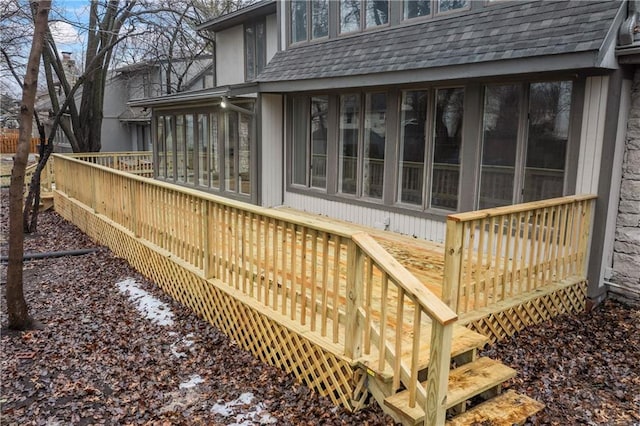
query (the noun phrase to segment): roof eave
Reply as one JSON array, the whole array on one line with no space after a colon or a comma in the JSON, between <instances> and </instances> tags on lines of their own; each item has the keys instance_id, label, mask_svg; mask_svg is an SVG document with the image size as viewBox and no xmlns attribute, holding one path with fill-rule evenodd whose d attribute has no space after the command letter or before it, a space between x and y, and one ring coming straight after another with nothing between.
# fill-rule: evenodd
<instances>
[{"instance_id":1,"label":"roof eave","mask_svg":"<svg viewBox=\"0 0 640 426\"><path fill-rule=\"evenodd\" d=\"M197 31L207 30L217 32L245 22L252 19L274 13L277 11L277 0L264 0L230 13L226 14L203 23L196 27Z\"/></svg>"}]
</instances>

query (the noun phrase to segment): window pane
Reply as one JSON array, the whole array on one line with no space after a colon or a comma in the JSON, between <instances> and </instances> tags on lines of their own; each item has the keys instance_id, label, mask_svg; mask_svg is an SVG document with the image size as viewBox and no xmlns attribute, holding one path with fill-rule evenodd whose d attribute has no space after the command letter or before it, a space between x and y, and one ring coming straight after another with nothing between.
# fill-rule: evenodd
<instances>
[{"instance_id":1,"label":"window pane","mask_svg":"<svg viewBox=\"0 0 640 426\"><path fill-rule=\"evenodd\" d=\"M404 19L409 19L418 17L431 15L431 0L404 0Z\"/></svg>"},{"instance_id":2,"label":"window pane","mask_svg":"<svg viewBox=\"0 0 640 426\"><path fill-rule=\"evenodd\" d=\"M167 167L167 178L172 179L175 177L174 170L174 151L173 132L174 116L166 116L165 119L166 146L166 151L167 155L166 159Z\"/></svg>"},{"instance_id":3,"label":"window pane","mask_svg":"<svg viewBox=\"0 0 640 426\"><path fill-rule=\"evenodd\" d=\"M256 62L255 77L264 69L266 58L266 30L264 22L260 22L256 24L256 56L255 58Z\"/></svg>"},{"instance_id":4,"label":"window pane","mask_svg":"<svg viewBox=\"0 0 640 426\"><path fill-rule=\"evenodd\" d=\"M291 2L291 42L294 43L307 40L307 4L306 0L295 0Z\"/></svg>"},{"instance_id":5,"label":"window pane","mask_svg":"<svg viewBox=\"0 0 640 426\"><path fill-rule=\"evenodd\" d=\"M255 57L256 57L255 46L256 42L255 41L255 29L253 25L245 26L245 37L244 41L245 53L245 74L246 80L253 80L256 74L255 72L256 68Z\"/></svg>"},{"instance_id":6,"label":"window pane","mask_svg":"<svg viewBox=\"0 0 640 426\"><path fill-rule=\"evenodd\" d=\"M428 91L411 91L403 93L401 109L401 144L399 201L406 203L422 205L425 152L425 130L428 96Z\"/></svg>"},{"instance_id":7,"label":"window pane","mask_svg":"<svg viewBox=\"0 0 640 426\"><path fill-rule=\"evenodd\" d=\"M360 123L360 99L359 95L344 95L340 97L340 128L339 169L339 188L340 192L348 194L356 194L357 180L357 170L358 142Z\"/></svg>"},{"instance_id":8,"label":"window pane","mask_svg":"<svg viewBox=\"0 0 640 426\"><path fill-rule=\"evenodd\" d=\"M464 89L460 88L438 90L436 94L436 105L434 125L433 150L433 160L431 190L431 207L441 208L451 210L457 210L460 166L460 152L462 136Z\"/></svg>"},{"instance_id":9,"label":"window pane","mask_svg":"<svg viewBox=\"0 0 640 426\"><path fill-rule=\"evenodd\" d=\"M311 2L312 12L312 38L317 38L326 37L328 34L328 0L317 0Z\"/></svg>"},{"instance_id":10,"label":"window pane","mask_svg":"<svg viewBox=\"0 0 640 426\"><path fill-rule=\"evenodd\" d=\"M189 114L185 116L185 129L186 133L185 137L186 147L186 178L187 182L193 184L195 171L194 164L194 155L195 157L194 149L194 124L193 115Z\"/></svg>"},{"instance_id":11,"label":"window pane","mask_svg":"<svg viewBox=\"0 0 640 426\"><path fill-rule=\"evenodd\" d=\"M480 209L504 205L510 205L513 201L513 192L519 117L520 90L518 85L506 85L502 86L486 86L485 91L483 126L483 147L481 169L480 194L479 205Z\"/></svg>"},{"instance_id":12,"label":"window pane","mask_svg":"<svg viewBox=\"0 0 640 426\"><path fill-rule=\"evenodd\" d=\"M524 183L524 191L523 202L558 197L563 195L565 161L568 136L571 104L572 84L569 80L564 82L531 83L530 90L528 139Z\"/></svg>"},{"instance_id":13,"label":"window pane","mask_svg":"<svg viewBox=\"0 0 640 426\"><path fill-rule=\"evenodd\" d=\"M360 0L340 0L340 32L343 33L357 31L360 29Z\"/></svg>"},{"instance_id":14,"label":"window pane","mask_svg":"<svg viewBox=\"0 0 640 426\"><path fill-rule=\"evenodd\" d=\"M224 113L226 118L225 135L225 189L236 193L236 159L235 155L238 144L238 113L234 111L228 111Z\"/></svg>"},{"instance_id":15,"label":"window pane","mask_svg":"<svg viewBox=\"0 0 640 426\"><path fill-rule=\"evenodd\" d=\"M386 94L382 93L375 94L366 94L366 101L365 122L364 133L363 156L363 169L362 173L363 179L363 196L368 197L381 199L383 192L384 168L386 133Z\"/></svg>"},{"instance_id":16,"label":"window pane","mask_svg":"<svg viewBox=\"0 0 640 426\"><path fill-rule=\"evenodd\" d=\"M309 165L307 163L308 151L307 130L307 107L308 109L307 99L303 97L294 97L292 101L293 119L292 162L293 175L292 176L292 183L307 186L307 173ZM322 161L326 161L325 157Z\"/></svg>"},{"instance_id":17,"label":"window pane","mask_svg":"<svg viewBox=\"0 0 640 426\"><path fill-rule=\"evenodd\" d=\"M311 165L311 186L318 188L326 188L327 166L327 130L328 108L328 96L311 97L311 148L312 152Z\"/></svg>"},{"instance_id":18,"label":"window pane","mask_svg":"<svg viewBox=\"0 0 640 426\"><path fill-rule=\"evenodd\" d=\"M209 115L210 123L210 135L209 139L210 145L209 151L210 155L209 157L210 183L211 188L220 189L219 162L219 154L220 150L219 146L218 119L218 113L215 112Z\"/></svg>"},{"instance_id":19,"label":"window pane","mask_svg":"<svg viewBox=\"0 0 640 426\"><path fill-rule=\"evenodd\" d=\"M250 164L251 129L251 116L244 114L240 114L239 133L239 138L238 155L239 165L238 167L239 173L238 177L239 181L239 192L243 194L250 194L251 169Z\"/></svg>"},{"instance_id":20,"label":"window pane","mask_svg":"<svg viewBox=\"0 0 640 426\"><path fill-rule=\"evenodd\" d=\"M184 129L184 116L178 115L176 118L176 143L175 147L177 154L177 161L176 168L177 172L176 176L178 181L183 182L185 181L185 152Z\"/></svg>"},{"instance_id":21,"label":"window pane","mask_svg":"<svg viewBox=\"0 0 640 426\"><path fill-rule=\"evenodd\" d=\"M199 114L197 118L199 150L198 155L198 163L199 173L198 184L201 186L208 187L209 185L208 161L210 141L209 143L208 122L208 115Z\"/></svg>"},{"instance_id":22,"label":"window pane","mask_svg":"<svg viewBox=\"0 0 640 426\"><path fill-rule=\"evenodd\" d=\"M445 12L458 9L465 8L468 4L468 0L439 0L439 4L438 8L439 12Z\"/></svg>"},{"instance_id":23,"label":"window pane","mask_svg":"<svg viewBox=\"0 0 640 426\"><path fill-rule=\"evenodd\" d=\"M386 0L366 0L366 11L365 20L366 18L365 27L368 28L388 24L389 6L389 2Z\"/></svg>"},{"instance_id":24,"label":"window pane","mask_svg":"<svg viewBox=\"0 0 640 426\"><path fill-rule=\"evenodd\" d=\"M156 144L156 149L158 161L158 177L165 177L166 175L165 151L164 128L164 116L158 116L157 119Z\"/></svg>"}]
</instances>

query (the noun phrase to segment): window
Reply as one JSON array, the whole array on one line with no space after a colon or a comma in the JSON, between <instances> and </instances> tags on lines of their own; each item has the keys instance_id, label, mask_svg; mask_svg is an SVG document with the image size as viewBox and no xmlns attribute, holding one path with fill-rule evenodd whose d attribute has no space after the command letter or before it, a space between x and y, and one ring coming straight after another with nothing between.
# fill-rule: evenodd
<instances>
[{"instance_id":1,"label":"window","mask_svg":"<svg viewBox=\"0 0 640 426\"><path fill-rule=\"evenodd\" d=\"M196 109L185 112L163 112L156 117L156 153L158 164L157 177L168 181L226 193L232 193L246 197L252 195L252 185L253 115L241 111L245 110L250 111L252 107L250 101L243 104L235 103L236 109L229 108L225 109L215 106L201 111Z\"/></svg>"},{"instance_id":2,"label":"window","mask_svg":"<svg viewBox=\"0 0 640 426\"><path fill-rule=\"evenodd\" d=\"M398 185L400 202L428 208L435 208L457 211L458 203L460 164L460 151L462 139L464 88L449 88L432 91L407 91L403 93L401 111L400 163ZM427 178L431 185L423 184Z\"/></svg>"},{"instance_id":3,"label":"window","mask_svg":"<svg viewBox=\"0 0 640 426\"><path fill-rule=\"evenodd\" d=\"M386 129L387 97L385 93L372 93L365 96L365 116L363 140L362 191L362 196L372 198L381 199L383 194L384 170L384 164L386 144Z\"/></svg>"},{"instance_id":4,"label":"window","mask_svg":"<svg viewBox=\"0 0 640 426\"><path fill-rule=\"evenodd\" d=\"M461 9L467 9L470 5L470 0L405 0L403 10L403 19L409 19L427 16L431 16L434 10L438 13L444 13Z\"/></svg>"},{"instance_id":5,"label":"window","mask_svg":"<svg viewBox=\"0 0 640 426\"><path fill-rule=\"evenodd\" d=\"M382 25L388 24L389 20L389 2L386 0L340 0L340 23L339 27L340 33L346 33L358 31L363 28L371 28Z\"/></svg>"},{"instance_id":6,"label":"window","mask_svg":"<svg viewBox=\"0 0 640 426\"><path fill-rule=\"evenodd\" d=\"M497 85L485 87L485 94L483 124L483 143L481 169L479 208L485 208L555 197L563 195L567 144L568 140L572 84L568 81L535 83L524 85Z\"/></svg>"},{"instance_id":7,"label":"window","mask_svg":"<svg viewBox=\"0 0 640 426\"><path fill-rule=\"evenodd\" d=\"M339 142L340 146L339 151L339 191L343 193L355 195L357 186L357 169L358 145L360 126L360 97L357 95L346 95L340 96L340 138Z\"/></svg>"},{"instance_id":8,"label":"window","mask_svg":"<svg viewBox=\"0 0 640 426\"><path fill-rule=\"evenodd\" d=\"M311 2L312 15L311 16L312 21L311 23L312 33L311 38L314 39L326 37L328 36L329 5L328 0L317 0Z\"/></svg>"},{"instance_id":9,"label":"window","mask_svg":"<svg viewBox=\"0 0 640 426\"><path fill-rule=\"evenodd\" d=\"M327 165L327 134L328 96L321 96L307 97L299 96L293 98L292 105L293 112L292 177L292 183L309 187L326 189Z\"/></svg>"},{"instance_id":10,"label":"window","mask_svg":"<svg viewBox=\"0 0 640 426\"><path fill-rule=\"evenodd\" d=\"M307 40L307 1L304 0L291 1L291 36L291 43L295 43L305 41Z\"/></svg>"},{"instance_id":11,"label":"window","mask_svg":"<svg viewBox=\"0 0 640 426\"><path fill-rule=\"evenodd\" d=\"M263 70L266 62L266 32L265 21L263 20L249 24L245 24L244 31L245 36L244 40L245 52L245 80L249 81L255 79L259 73Z\"/></svg>"},{"instance_id":12,"label":"window","mask_svg":"<svg viewBox=\"0 0 640 426\"><path fill-rule=\"evenodd\" d=\"M295 0L291 2L290 11L290 37L291 43L295 43L307 41L311 39L317 39L327 37L329 32L329 0Z\"/></svg>"}]
</instances>

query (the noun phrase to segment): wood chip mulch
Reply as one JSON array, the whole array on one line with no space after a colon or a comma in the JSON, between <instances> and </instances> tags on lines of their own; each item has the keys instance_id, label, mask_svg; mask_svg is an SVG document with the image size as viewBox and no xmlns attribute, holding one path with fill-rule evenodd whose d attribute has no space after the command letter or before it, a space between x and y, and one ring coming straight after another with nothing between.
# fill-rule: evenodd
<instances>
[{"instance_id":1,"label":"wood chip mulch","mask_svg":"<svg viewBox=\"0 0 640 426\"><path fill-rule=\"evenodd\" d=\"M97 252L81 256L25 261L25 292L32 316L40 323L39 329L26 332L7 331L5 291L6 263L0 266L1 313L2 333L0 345L1 374L0 421L2 425L133 424L165 425L178 424L192 425L265 424L292 425L390 425L394 422L376 405L354 414L339 408L276 368L263 364L216 329L165 295L124 261L98 245L54 212L41 213L38 234L25 239L25 253L97 248ZM518 376L506 385L544 403L548 408L530 420L531 424L640 425L640 311L618 302L607 301L588 314L563 318L528 329L511 339L486 349L484 354L501 360L518 370ZM174 316L174 325L158 325L143 317L129 299L118 290L116 283L133 277L140 287L168 305ZM8 226L7 193L3 191L0 213L2 242L1 252L5 255ZM182 386L195 377L202 382L192 387Z\"/></svg>"}]
</instances>

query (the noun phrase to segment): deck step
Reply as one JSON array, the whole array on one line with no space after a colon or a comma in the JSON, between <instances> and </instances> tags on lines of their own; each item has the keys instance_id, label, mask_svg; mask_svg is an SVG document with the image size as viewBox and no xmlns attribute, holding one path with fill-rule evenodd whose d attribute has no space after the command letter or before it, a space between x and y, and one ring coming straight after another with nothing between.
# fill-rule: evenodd
<instances>
[{"instance_id":1,"label":"deck step","mask_svg":"<svg viewBox=\"0 0 640 426\"><path fill-rule=\"evenodd\" d=\"M515 370L499 362L485 357L483 357L450 371L447 396L447 408L451 408L501 384L516 375ZM411 419L414 424L424 420L424 410L418 405L409 408L409 391L406 390L387 397L383 403L405 418Z\"/></svg>"},{"instance_id":2,"label":"deck step","mask_svg":"<svg viewBox=\"0 0 640 426\"><path fill-rule=\"evenodd\" d=\"M455 326L453 333L451 353L452 358L468 353L477 349L482 349L488 343L489 339L485 336L461 326ZM357 363L372 375L383 381L390 381L394 375L391 367L388 363L385 369L381 371L378 367L377 356L362 356ZM419 351L418 371L427 370L430 357L430 327L421 337L422 344ZM412 352L408 348L402 355L403 361L406 365L410 365Z\"/></svg>"},{"instance_id":3,"label":"deck step","mask_svg":"<svg viewBox=\"0 0 640 426\"><path fill-rule=\"evenodd\" d=\"M480 425L503 426L521 425L525 423L527 419L543 409L544 404L511 390L484 402L457 416L447 422L446 426L464 426L477 424Z\"/></svg>"}]
</instances>

